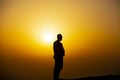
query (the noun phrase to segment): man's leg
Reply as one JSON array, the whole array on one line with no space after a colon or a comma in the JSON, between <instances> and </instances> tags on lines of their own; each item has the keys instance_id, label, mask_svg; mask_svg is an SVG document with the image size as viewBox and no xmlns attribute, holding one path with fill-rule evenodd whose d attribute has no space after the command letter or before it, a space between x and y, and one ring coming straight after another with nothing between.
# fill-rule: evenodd
<instances>
[{"instance_id":1,"label":"man's leg","mask_svg":"<svg viewBox=\"0 0 120 80\"><path fill-rule=\"evenodd\" d=\"M59 76L61 71L63 67L63 58L62 58L58 60L57 65L57 74L58 72L57 76L58 74L58 78L59 80Z\"/></svg>"},{"instance_id":2,"label":"man's leg","mask_svg":"<svg viewBox=\"0 0 120 80\"><path fill-rule=\"evenodd\" d=\"M55 60L54 73L54 80L58 80L60 70L59 69L59 64L58 60Z\"/></svg>"},{"instance_id":3,"label":"man's leg","mask_svg":"<svg viewBox=\"0 0 120 80\"><path fill-rule=\"evenodd\" d=\"M55 59L54 74L54 80L58 80L59 79L60 71L62 70L63 66L63 58L59 59Z\"/></svg>"}]
</instances>

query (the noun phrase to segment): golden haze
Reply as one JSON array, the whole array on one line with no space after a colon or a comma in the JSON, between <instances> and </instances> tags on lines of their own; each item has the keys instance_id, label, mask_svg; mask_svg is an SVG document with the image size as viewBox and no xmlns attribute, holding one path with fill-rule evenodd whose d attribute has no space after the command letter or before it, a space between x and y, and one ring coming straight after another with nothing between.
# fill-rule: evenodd
<instances>
[{"instance_id":1,"label":"golden haze","mask_svg":"<svg viewBox=\"0 0 120 80\"><path fill-rule=\"evenodd\" d=\"M34 76L29 79L35 78L41 79L45 80L46 79L52 78L53 62L53 52L52 47L53 43L56 39L56 35L60 32L63 36L63 40L62 42L65 48L66 54L64 61L64 68L61 74L62 77L69 78L73 78L83 76L101 75L106 74L120 74L119 68L120 46L120 34L119 11L119 3L115 0L100 0L96 1L82 0L59 0L61 1L47 0L42 1L36 0L4 0L0 2L2 3L1 7L2 14L1 21L2 23L0 27L1 35L1 50L2 59L1 57L3 67L7 67L2 69L4 73L3 74L8 76L15 75L17 80L21 76L23 76L21 80L28 79L30 75ZM52 34L52 41L48 43L44 38L46 34Z\"/></svg>"}]
</instances>

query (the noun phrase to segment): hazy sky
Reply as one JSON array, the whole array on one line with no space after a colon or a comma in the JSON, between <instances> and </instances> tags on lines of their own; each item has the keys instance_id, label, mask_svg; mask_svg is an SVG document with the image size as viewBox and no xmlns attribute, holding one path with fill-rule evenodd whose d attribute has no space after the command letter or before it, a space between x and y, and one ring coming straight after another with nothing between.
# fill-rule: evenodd
<instances>
[{"instance_id":1,"label":"hazy sky","mask_svg":"<svg viewBox=\"0 0 120 80\"><path fill-rule=\"evenodd\" d=\"M62 43L63 43L65 49L66 55L64 59L64 67L61 74L61 78L77 78L82 77L99 75L114 74L120 74L120 36L120 0L0 0L0 7L1 23L0 27L1 35L1 59L0 64L2 65L0 70L4 73L1 74L17 80L42 80L40 79L47 80L51 80L52 78L53 69L54 65L52 45L53 41L56 40L56 36L59 32L63 35L63 39ZM53 38L51 42L46 42L44 38L47 34L52 34Z\"/></svg>"}]
</instances>

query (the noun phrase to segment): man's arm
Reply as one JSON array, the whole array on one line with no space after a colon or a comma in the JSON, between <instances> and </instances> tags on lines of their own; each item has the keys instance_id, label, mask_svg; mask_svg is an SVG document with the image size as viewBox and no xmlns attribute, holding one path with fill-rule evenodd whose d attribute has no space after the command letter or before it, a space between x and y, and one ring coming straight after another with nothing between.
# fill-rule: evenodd
<instances>
[{"instance_id":1,"label":"man's arm","mask_svg":"<svg viewBox=\"0 0 120 80\"><path fill-rule=\"evenodd\" d=\"M62 52L64 57L65 55L65 51L63 46L61 42Z\"/></svg>"}]
</instances>

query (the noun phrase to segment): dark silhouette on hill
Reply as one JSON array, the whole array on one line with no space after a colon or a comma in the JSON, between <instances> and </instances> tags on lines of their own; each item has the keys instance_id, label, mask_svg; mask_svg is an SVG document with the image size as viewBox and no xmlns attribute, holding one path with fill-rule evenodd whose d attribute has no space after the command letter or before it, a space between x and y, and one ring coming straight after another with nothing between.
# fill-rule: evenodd
<instances>
[{"instance_id":1,"label":"dark silhouette on hill","mask_svg":"<svg viewBox=\"0 0 120 80\"><path fill-rule=\"evenodd\" d=\"M120 75L108 75L104 76L98 76L94 77L96 76L92 77L86 77L82 78L70 79L58 79L61 80L120 80ZM2 75L2 78L0 74L0 80L18 80L16 79L15 79L9 76L5 76L3 77ZM21 80L23 79L18 79ZM35 78L34 80L36 80ZM31 80L31 79L30 78L30 80ZM38 79L37 78L37 80L38 80Z\"/></svg>"},{"instance_id":2,"label":"dark silhouette on hill","mask_svg":"<svg viewBox=\"0 0 120 80\"><path fill-rule=\"evenodd\" d=\"M63 56L65 56L65 51L61 42L59 41L62 41L62 35L60 34L57 35L57 40L55 41L53 45L54 55L55 62L54 71L53 78L54 80L58 80L61 69L62 71L63 65Z\"/></svg>"},{"instance_id":3,"label":"dark silhouette on hill","mask_svg":"<svg viewBox=\"0 0 120 80\"><path fill-rule=\"evenodd\" d=\"M120 80L120 75L105 75L107 76L102 76L90 77L81 78L73 79L58 79L61 80Z\"/></svg>"}]
</instances>

